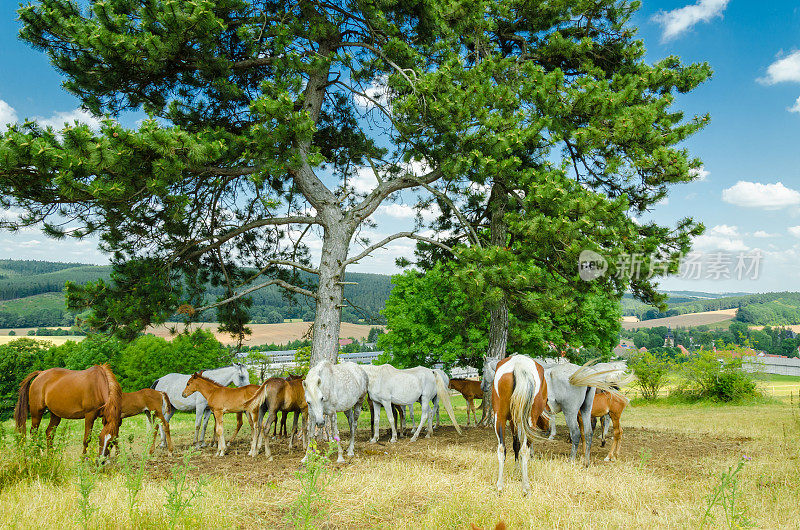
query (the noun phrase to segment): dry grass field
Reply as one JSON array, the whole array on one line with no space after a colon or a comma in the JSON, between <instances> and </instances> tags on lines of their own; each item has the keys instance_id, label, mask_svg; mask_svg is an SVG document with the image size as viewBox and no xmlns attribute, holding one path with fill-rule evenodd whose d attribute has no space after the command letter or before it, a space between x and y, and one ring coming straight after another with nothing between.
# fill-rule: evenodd
<instances>
[{"instance_id":1,"label":"dry grass field","mask_svg":"<svg viewBox=\"0 0 800 530\"><path fill-rule=\"evenodd\" d=\"M33 339L40 342L48 342L54 345L61 345L68 341L73 341L78 342L82 341L85 337L81 336L28 336L24 333L19 334L16 336L9 336L6 329L4 334L0 335L0 345L22 338L26 338Z\"/></svg>"},{"instance_id":2,"label":"dry grass field","mask_svg":"<svg viewBox=\"0 0 800 530\"><path fill-rule=\"evenodd\" d=\"M385 433L378 444L367 444L366 413L360 418L355 457L342 466L330 464L327 485L312 504L319 516L311 528L469 528L470 522L491 528L501 518L512 528L727 528L725 514L719 506L709 510L714 519L704 518L709 496L720 483L720 475L746 455L747 459L736 484L735 521L761 528L796 528L800 520L800 418L796 396L744 405L636 405L625 411L621 459L615 463L603 462L606 451L595 437L592 466L586 469L568 460L569 448L561 416L557 441L536 440L530 467L531 494L524 498L510 448L506 466L506 490L498 497L494 486L497 476L496 440L490 429L470 427L459 437L449 424L436 431L432 438L388 444ZM93 528L159 528L173 524L187 528L287 528L295 526L292 507L301 494L302 483L298 478L300 451L289 452L283 439L273 442L274 461L247 457L249 428L244 427L245 435L238 438L224 458L213 457L209 446L191 458L188 485L203 479L200 494L177 520L171 521L165 508L167 486L180 457L167 455L159 449L147 465L144 486L132 518L127 508L126 476L117 462L101 473L88 496L92 511L87 525ZM37 480L19 482L0 491L0 525L19 528L72 528L80 526L78 475L71 470L60 483ZM189 415L178 414L172 422L178 454L186 451L194 430ZM144 419L125 420L121 432L124 447L131 439L137 449L144 443ZM63 421L68 431L66 465L74 467L82 428L78 421ZM460 397L453 399L463 426L465 406ZM800 386L797 380L783 380L795 392ZM233 418L227 421L229 437Z\"/></svg>"},{"instance_id":3,"label":"dry grass field","mask_svg":"<svg viewBox=\"0 0 800 530\"><path fill-rule=\"evenodd\" d=\"M661 326L671 326L672 328L685 327L690 327L702 325L708 325L731 320L735 317L737 309L726 309L696 313L692 313L663 318L639 321L634 322L625 320L621 323L623 329L629 330L634 329L650 328Z\"/></svg>"},{"instance_id":4,"label":"dry grass field","mask_svg":"<svg viewBox=\"0 0 800 530\"><path fill-rule=\"evenodd\" d=\"M244 343L246 345L283 344L306 337L312 324L311 322L289 322L277 324L249 324L252 333ZM371 328L380 326L365 325L342 322L340 334L340 338L350 338L363 339L367 337ZM167 339L173 336L172 328L179 332L183 330L183 323L168 323L158 327L148 328L147 332ZM189 329L195 329L201 327L214 333L218 340L224 344L233 344L237 342L229 335L217 332L218 323L201 323L192 325Z\"/></svg>"}]
</instances>

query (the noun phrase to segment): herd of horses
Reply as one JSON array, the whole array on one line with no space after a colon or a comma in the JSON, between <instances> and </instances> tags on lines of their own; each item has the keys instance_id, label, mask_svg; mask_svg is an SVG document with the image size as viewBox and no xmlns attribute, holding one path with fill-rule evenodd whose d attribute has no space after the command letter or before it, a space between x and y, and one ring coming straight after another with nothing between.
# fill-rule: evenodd
<instances>
[{"instance_id":1,"label":"herd of horses","mask_svg":"<svg viewBox=\"0 0 800 530\"><path fill-rule=\"evenodd\" d=\"M257 456L262 448L271 461L270 429L278 430L278 413L283 413L281 429L286 434L286 416L294 412L294 421L289 440L290 450L297 435L308 452L308 441L322 435L336 443L339 463L344 461L336 416L342 411L348 421L350 438L346 456L353 457L357 422L365 401L371 414L372 443L378 442L381 407L386 411L393 443L405 430L406 408L410 408L414 442L426 425L426 437L432 436L434 415L439 426L439 405L443 406L458 433L462 434L450 400L450 388L459 391L467 401L467 426L471 415L478 425L474 399L482 399L490 386L499 470L497 488L502 491L507 438L510 433L515 460L521 457L523 493L528 492L528 461L534 450L531 441L549 430L549 439L555 438L553 415L563 411L572 444L571 458L575 461L580 445L584 445L584 465L588 466L595 420L602 418L602 446L610 423L613 427L613 442L606 461L618 457L622 430L619 418L628 401L619 389L630 380L624 362L578 365L567 363L552 363L518 354L487 364L483 382L450 378L441 370L422 367L399 369L389 365L361 365L349 362L335 364L325 360L311 368L305 376L271 377L259 385L251 384L247 368L241 364L189 374L169 374L159 378L148 388L125 394L107 364L78 371L56 368L30 373L20 385L14 416L17 429L24 435L29 414L32 431L37 429L46 410L51 414L45 435L49 445L61 419L85 419L83 450L85 455L94 423L100 417L103 426L99 436L99 456L107 456L116 443L122 419L144 413L153 429L152 454L159 431L162 437L161 446L173 451L169 422L176 411L195 411L195 433L193 442L198 448L204 445L206 426L212 414L215 420L213 442L217 443L216 455L223 456L228 446L222 424L225 413L237 414L237 425L231 440L236 437L246 416L252 431L249 456ZM413 404L421 405L419 425L414 425ZM482 402L482 416L489 412Z\"/></svg>"}]
</instances>

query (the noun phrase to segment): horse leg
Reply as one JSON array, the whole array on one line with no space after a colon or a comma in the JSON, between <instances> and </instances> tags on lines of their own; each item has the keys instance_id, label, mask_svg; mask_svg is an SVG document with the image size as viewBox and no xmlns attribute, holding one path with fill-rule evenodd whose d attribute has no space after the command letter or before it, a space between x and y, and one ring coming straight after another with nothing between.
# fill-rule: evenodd
<instances>
[{"instance_id":1,"label":"horse leg","mask_svg":"<svg viewBox=\"0 0 800 530\"><path fill-rule=\"evenodd\" d=\"M591 423L591 414L592 404L595 392L591 391L587 393L587 398L580 411L584 428L586 431L584 443L585 462L583 467L588 467L590 463L590 455L593 433Z\"/></svg>"},{"instance_id":2,"label":"horse leg","mask_svg":"<svg viewBox=\"0 0 800 530\"><path fill-rule=\"evenodd\" d=\"M504 479L503 474L506 450L504 442L504 435L505 422L504 420L501 425L497 413L495 416L495 433L498 441L497 452L497 456L499 469L497 486L498 494L502 493Z\"/></svg>"},{"instance_id":3,"label":"horse leg","mask_svg":"<svg viewBox=\"0 0 800 530\"><path fill-rule=\"evenodd\" d=\"M610 418L610 413L602 417L602 424L603 428L601 432L601 446L605 446L605 441L607 437L608 433L609 427L612 422Z\"/></svg>"},{"instance_id":4,"label":"horse leg","mask_svg":"<svg viewBox=\"0 0 800 530\"><path fill-rule=\"evenodd\" d=\"M203 421L202 430L200 438L200 447L206 447L205 439L205 435L207 426L212 413L211 409L207 405L203 413ZM215 427L214 433L211 444L212 446L217 440L216 429Z\"/></svg>"},{"instance_id":5,"label":"horse leg","mask_svg":"<svg viewBox=\"0 0 800 530\"><path fill-rule=\"evenodd\" d=\"M619 414L612 414L611 417L611 422L613 422L614 431L613 432L613 438L611 446L609 453L605 459L607 461L615 461L619 453L619 449L621 436L623 430L621 426L620 419L621 419Z\"/></svg>"},{"instance_id":6,"label":"horse leg","mask_svg":"<svg viewBox=\"0 0 800 530\"><path fill-rule=\"evenodd\" d=\"M194 443L196 449L201 449L201 441L200 437L201 427L203 424L203 418L205 413L205 409L196 406L195 430ZM203 427L203 439L205 434L205 427Z\"/></svg>"},{"instance_id":7,"label":"horse leg","mask_svg":"<svg viewBox=\"0 0 800 530\"><path fill-rule=\"evenodd\" d=\"M45 433L47 445L48 448L52 447L52 443L53 433L54 429L58 426L62 418L55 415L51 412L50 415L50 419L47 427Z\"/></svg>"},{"instance_id":8,"label":"horse leg","mask_svg":"<svg viewBox=\"0 0 800 530\"><path fill-rule=\"evenodd\" d=\"M410 440L411 442L416 441L422 429L426 422L430 423L430 405L429 401L423 401L421 414L420 421L414 433L414 434ZM428 435L430 435L430 426L429 431Z\"/></svg>"},{"instance_id":9,"label":"horse leg","mask_svg":"<svg viewBox=\"0 0 800 530\"><path fill-rule=\"evenodd\" d=\"M373 427L373 437L368 442L373 444L378 442L379 436L379 430L380 414L381 404L376 401L372 401L372 409L373 413L372 417Z\"/></svg>"},{"instance_id":10,"label":"horse leg","mask_svg":"<svg viewBox=\"0 0 800 530\"><path fill-rule=\"evenodd\" d=\"M161 437L161 441L160 446L165 448L167 445L166 434L161 424L157 428L160 433ZM163 415L164 421L167 425L177 409L173 407L169 412Z\"/></svg>"},{"instance_id":11,"label":"horse leg","mask_svg":"<svg viewBox=\"0 0 800 530\"><path fill-rule=\"evenodd\" d=\"M289 450L291 451L293 447L293 442L298 429L298 417L301 413L298 411L294 411L293 422L291 434L289 438Z\"/></svg>"},{"instance_id":12,"label":"horse leg","mask_svg":"<svg viewBox=\"0 0 800 530\"><path fill-rule=\"evenodd\" d=\"M389 443L397 443L397 431L396 427L395 420L392 408L392 403L388 401L384 401L382 404L386 413L387 417L391 429L392 435Z\"/></svg>"},{"instance_id":13,"label":"horse leg","mask_svg":"<svg viewBox=\"0 0 800 530\"><path fill-rule=\"evenodd\" d=\"M237 423L236 428L230 440L231 444L236 437L239 431L243 424L242 413L243 412L239 412L235 414L237 418Z\"/></svg>"},{"instance_id":14,"label":"horse leg","mask_svg":"<svg viewBox=\"0 0 800 530\"><path fill-rule=\"evenodd\" d=\"M217 456L224 456L226 448L226 445L224 435L223 412L220 410L214 410L215 424L215 431L217 435L218 445L218 449Z\"/></svg>"},{"instance_id":15,"label":"horse leg","mask_svg":"<svg viewBox=\"0 0 800 530\"><path fill-rule=\"evenodd\" d=\"M411 419L411 428L413 431L416 427L415 419L414 414L414 405L413 403L408 405L408 413Z\"/></svg>"},{"instance_id":16,"label":"horse leg","mask_svg":"<svg viewBox=\"0 0 800 530\"><path fill-rule=\"evenodd\" d=\"M438 394L434 397L433 401L434 405L433 414L436 418L435 426L437 430L440 426L439 404L439 399Z\"/></svg>"},{"instance_id":17,"label":"horse leg","mask_svg":"<svg viewBox=\"0 0 800 530\"><path fill-rule=\"evenodd\" d=\"M571 460L575 460L579 447L581 435L581 430L578 423L578 414L574 413L570 414L565 408L564 412L565 420L569 432L572 445L571 454Z\"/></svg>"},{"instance_id":18,"label":"horse leg","mask_svg":"<svg viewBox=\"0 0 800 530\"><path fill-rule=\"evenodd\" d=\"M523 429L523 435L521 447L522 455L521 453L522 463L522 484L523 496L527 496L529 489L529 478L528 469L530 453L528 446L527 436Z\"/></svg>"},{"instance_id":19,"label":"horse leg","mask_svg":"<svg viewBox=\"0 0 800 530\"><path fill-rule=\"evenodd\" d=\"M83 441L83 449L82 454L85 455L87 451L89 440L96 417L96 414L92 412L85 416L85 429Z\"/></svg>"},{"instance_id":20,"label":"horse leg","mask_svg":"<svg viewBox=\"0 0 800 530\"><path fill-rule=\"evenodd\" d=\"M166 437L167 443L167 448L170 455L172 455L174 451L174 447L169 426L169 418L165 415L156 413L161 423L161 428ZM156 431L157 433L158 428L154 424L154 435ZM154 438L155 441L155 435Z\"/></svg>"}]
</instances>

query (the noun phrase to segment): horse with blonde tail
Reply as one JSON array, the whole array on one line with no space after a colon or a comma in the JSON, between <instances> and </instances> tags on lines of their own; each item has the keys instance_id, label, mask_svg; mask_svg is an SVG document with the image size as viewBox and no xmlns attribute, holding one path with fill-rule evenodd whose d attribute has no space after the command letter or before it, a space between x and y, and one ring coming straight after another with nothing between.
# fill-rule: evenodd
<instances>
[{"instance_id":1,"label":"horse with blonde tail","mask_svg":"<svg viewBox=\"0 0 800 530\"><path fill-rule=\"evenodd\" d=\"M495 431L498 441L497 453L499 468L497 487L499 494L503 490L503 474L506 451L505 427L507 422L511 422L511 429L515 459L517 459L521 447L522 465L522 483L523 495L527 494L529 489L528 466L529 459L528 440L540 435L533 429L545 408L547 400L547 387L542 366L527 356L515 355L498 362L492 387L492 405L495 416Z\"/></svg>"},{"instance_id":2,"label":"horse with blonde tail","mask_svg":"<svg viewBox=\"0 0 800 530\"><path fill-rule=\"evenodd\" d=\"M31 373L21 382L14 414L17 429L21 434L25 435L27 418L29 413L31 417L31 432L37 430L46 409L50 412L50 420L45 432L48 445L52 443L53 432L62 419L85 419L85 430L83 442L83 453L86 453L93 423L98 416L102 416L103 427L100 433L99 446L99 456L106 456L111 446L116 440L121 422L121 408L122 392L120 386L108 365L102 364L79 371L56 368Z\"/></svg>"}]
</instances>

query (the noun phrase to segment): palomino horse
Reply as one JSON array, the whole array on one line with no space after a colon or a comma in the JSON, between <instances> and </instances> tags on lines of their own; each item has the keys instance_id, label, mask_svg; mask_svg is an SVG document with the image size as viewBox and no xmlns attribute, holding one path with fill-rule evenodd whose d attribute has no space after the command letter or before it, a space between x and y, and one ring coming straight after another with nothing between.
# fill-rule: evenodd
<instances>
[{"instance_id":1,"label":"palomino horse","mask_svg":"<svg viewBox=\"0 0 800 530\"><path fill-rule=\"evenodd\" d=\"M615 461L619 454L620 441L623 430L621 426L621 415L627 405L627 401L614 394L599 389L595 394L591 414L593 423L596 418L603 418L603 432L607 428L606 419L606 415L610 416L611 421L613 425L613 438L611 448L604 461ZM579 416L579 424L583 440L584 432L582 418ZM601 439L601 445L605 445L605 431Z\"/></svg>"},{"instance_id":2,"label":"palomino horse","mask_svg":"<svg viewBox=\"0 0 800 530\"><path fill-rule=\"evenodd\" d=\"M34 372L25 377L20 386L14 414L17 430L24 435L29 411L31 416L31 431L38 429L45 410L50 411L50 419L46 432L47 442L51 444L53 431L63 419L85 419L85 429L82 452L86 453L89 438L96 416L103 414L103 427L100 433L99 446L99 456L105 456L118 435L121 418L121 405L122 394L120 386L109 367L103 363L80 371L57 368Z\"/></svg>"},{"instance_id":3,"label":"palomino horse","mask_svg":"<svg viewBox=\"0 0 800 530\"><path fill-rule=\"evenodd\" d=\"M617 369L597 370L589 363L582 366L567 363L556 365L544 372L549 391L547 404L550 411L554 414L563 411L565 416L565 421L569 430L572 444L571 459L575 459L581 443L581 431L578 419L579 414L588 434L584 437L585 467L589 465L592 440L591 413L596 390L603 390L616 396L627 403L627 398L618 391L616 382L622 379L624 370ZM555 422L551 420L551 440L555 434Z\"/></svg>"},{"instance_id":4,"label":"palomino horse","mask_svg":"<svg viewBox=\"0 0 800 530\"><path fill-rule=\"evenodd\" d=\"M457 378L450 379L449 388L454 389L463 395L467 403L467 427L470 423L470 409L472 412L476 427L478 424L474 403L475 398L483 400L483 393L480 381ZM483 409L483 402L481 406Z\"/></svg>"},{"instance_id":5,"label":"palomino horse","mask_svg":"<svg viewBox=\"0 0 800 530\"><path fill-rule=\"evenodd\" d=\"M302 383L308 405L308 431L307 440L313 440L317 430L325 428L326 418L330 423L332 433L338 449L338 462L344 462L339 437L337 412L345 411L350 427L350 442L346 456L353 457L357 421L367 389L367 376L362 367L352 362L343 362L335 365L326 360L312 367ZM301 460L306 462L308 454Z\"/></svg>"},{"instance_id":6,"label":"palomino horse","mask_svg":"<svg viewBox=\"0 0 800 530\"><path fill-rule=\"evenodd\" d=\"M372 365L366 365L362 367L368 378L368 392L373 404L375 414L373 420L374 434L369 443L376 443L379 435L379 427L380 407L384 406L392 431L391 442L397 442L397 431L392 412L392 404L404 406L420 401L422 405L422 413L420 422L410 441L416 441L426 421L428 426L426 436L430 437L433 429L430 402L435 398L443 403L447 412L457 431L462 434L455 417L447 388L440 374L429 368L422 367L400 370L389 364L376 366Z\"/></svg>"},{"instance_id":7,"label":"palomino horse","mask_svg":"<svg viewBox=\"0 0 800 530\"><path fill-rule=\"evenodd\" d=\"M159 378L152 384L151 388L167 393L174 410L185 411L195 411L195 432L194 443L198 449L204 444L205 432L211 412L207 405L206 399L198 392L187 397L182 396L182 392L185 388L190 376L186 374L172 373ZM245 366L239 362L231 366L203 371L205 377L223 386L233 383L238 388L249 384L249 374ZM166 439L162 431L162 447L166 446ZM170 420L172 413L166 416L166 421ZM202 424L202 434L200 430Z\"/></svg>"},{"instance_id":8,"label":"palomino horse","mask_svg":"<svg viewBox=\"0 0 800 530\"><path fill-rule=\"evenodd\" d=\"M251 447L249 455L255 457L258 453L258 447L257 443L260 430L258 426L258 407L244 404L257 393L261 387L250 385L239 388L230 388L219 384L203 376L201 371L191 376L182 393L183 397L187 397L195 392L201 393L207 402L215 418L215 430L218 442L217 456L224 456L227 447L224 436L224 430L223 417L226 412L246 412L250 417L251 424L255 426L252 435ZM265 450L268 457L272 460L270 449L267 443Z\"/></svg>"},{"instance_id":9,"label":"palomino horse","mask_svg":"<svg viewBox=\"0 0 800 530\"><path fill-rule=\"evenodd\" d=\"M497 455L499 467L499 472L497 486L498 492L502 492L503 484L503 471L506 453L505 428L507 422L511 422L511 429L515 458L518 458L520 446L522 453L522 482L523 494L527 494L529 488L528 467L529 455L528 440L538 436L533 427L544 410L547 399L548 388L544 376L544 370L539 364L527 356L515 355L498 361L492 387L492 405L495 417L495 431L498 441Z\"/></svg>"}]
</instances>

